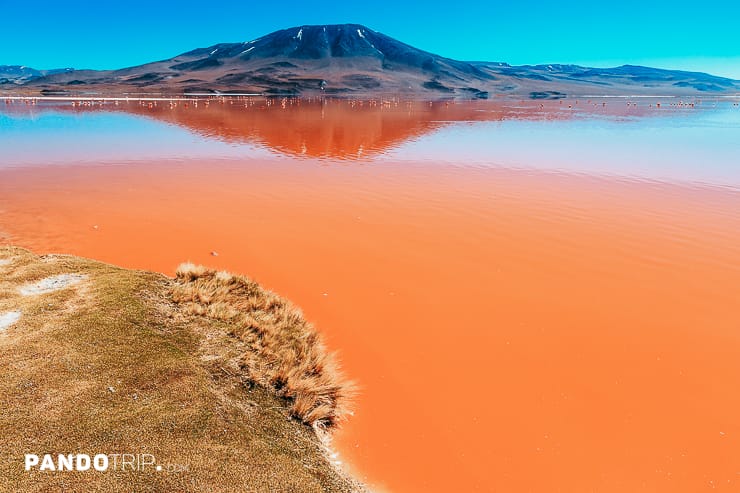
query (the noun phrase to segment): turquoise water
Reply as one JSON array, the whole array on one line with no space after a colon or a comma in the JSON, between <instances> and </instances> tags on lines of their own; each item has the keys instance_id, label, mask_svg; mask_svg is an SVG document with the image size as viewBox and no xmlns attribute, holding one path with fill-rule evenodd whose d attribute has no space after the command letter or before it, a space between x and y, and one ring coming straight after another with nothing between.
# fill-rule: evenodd
<instances>
[{"instance_id":1,"label":"turquoise water","mask_svg":"<svg viewBox=\"0 0 740 493\"><path fill-rule=\"evenodd\" d=\"M493 122L454 123L430 135L426 135L388 155L388 159L438 160L480 165L493 164L513 168L551 169L580 173L617 175L635 178L675 181L694 181L740 188L740 109L727 104L717 108L694 112L677 112L661 116L620 118L583 117L572 120L509 120Z\"/></svg>"},{"instance_id":2,"label":"turquoise water","mask_svg":"<svg viewBox=\"0 0 740 493\"><path fill-rule=\"evenodd\" d=\"M540 118L529 108L511 110L502 120L498 114L491 114L492 121L486 121L486 106L476 107L476 122L464 118L460 120L429 119L420 130L395 137L393 144L364 153L362 147L344 157L341 152L319 157L328 162L349 160L361 162L440 162L474 166L495 166L622 176L638 179L705 183L740 188L740 109L731 102L707 103L698 109L656 108L646 109L639 115L579 112L564 116L560 107L555 115L545 114ZM56 103L30 106L17 103L0 108L0 167L36 166L40 165L198 159L271 159L303 157L299 152L288 152L280 145L271 145L276 130L250 120L242 130L238 121L225 124L223 135L219 128L202 129L188 120L168 121L115 108L74 113ZM355 127L345 129L335 123L331 133L364 131ZM305 138L310 143L312 136L308 134Z\"/></svg>"}]
</instances>

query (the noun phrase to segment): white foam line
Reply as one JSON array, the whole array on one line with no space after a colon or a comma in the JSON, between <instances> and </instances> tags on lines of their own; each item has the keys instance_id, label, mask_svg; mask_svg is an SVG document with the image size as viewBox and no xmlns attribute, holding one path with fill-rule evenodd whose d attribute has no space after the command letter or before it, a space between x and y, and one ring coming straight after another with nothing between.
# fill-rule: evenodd
<instances>
[{"instance_id":1,"label":"white foam line","mask_svg":"<svg viewBox=\"0 0 740 493\"><path fill-rule=\"evenodd\" d=\"M713 95L711 96L706 95L702 96L703 95L583 95L577 97L584 98L613 98L626 99L641 98L650 99L648 98L665 99L712 99L718 96ZM568 96L568 99L573 99L577 96Z\"/></svg>"},{"instance_id":2,"label":"white foam line","mask_svg":"<svg viewBox=\"0 0 740 493\"><path fill-rule=\"evenodd\" d=\"M184 97L83 97L61 96L0 96L1 100L26 101L197 101L202 96L217 98L223 97L246 96L262 96L258 93L231 93L227 94L199 93L186 93Z\"/></svg>"},{"instance_id":3,"label":"white foam line","mask_svg":"<svg viewBox=\"0 0 740 493\"><path fill-rule=\"evenodd\" d=\"M42 100L51 101L188 101L193 99L178 97L167 98L163 97L86 97L58 96L0 96L0 99L17 101L21 100L26 101Z\"/></svg>"},{"instance_id":4,"label":"white foam line","mask_svg":"<svg viewBox=\"0 0 740 493\"><path fill-rule=\"evenodd\" d=\"M225 94L217 93L219 94L207 93L185 93L186 96L209 97L221 98L222 97L230 97L253 96L264 96L260 93L231 93Z\"/></svg>"}]
</instances>

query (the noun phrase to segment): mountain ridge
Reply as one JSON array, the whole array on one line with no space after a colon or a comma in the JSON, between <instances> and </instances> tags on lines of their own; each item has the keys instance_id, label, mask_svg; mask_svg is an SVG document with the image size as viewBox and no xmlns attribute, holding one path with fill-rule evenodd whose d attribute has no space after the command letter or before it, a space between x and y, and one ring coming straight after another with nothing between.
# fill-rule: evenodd
<instances>
[{"instance_id":1,"label":"mountain ridge","mask_svg":"<svg viewBox=\"0 0 740 493\"><path fill-rule=\"evenodd\" d=\"M497 95L558 98L567 96L631 94L678 95L718 94L740 92L740 81L703 73L627 65L610 68L595 68L569 64L511 65L503 62L461 61L434 54L412 46L359 24L335 24L331 25L303 25L277 31L250 41L218 44L188 51L172 58L115 70L68 70L43 74L0 84L0 90L19 87L40 93L135 92L185 93L190 92L235 92L271 95L303 95L320 93L341 96L374 93L430 97L482 99Z\"/></svg>"},{"instance_id":2,"label":"mountain ridge","mask_svg":"<svg viewBox=\"0 0 740 493\"><path fill-rule=\"evenodd\" d=\"M53 69L40 70L23 65L0 65L0 84L7 83L22 83L26 81L52 74L66 72L75 70L71 68Z\"/></svg>"}]
</instances>

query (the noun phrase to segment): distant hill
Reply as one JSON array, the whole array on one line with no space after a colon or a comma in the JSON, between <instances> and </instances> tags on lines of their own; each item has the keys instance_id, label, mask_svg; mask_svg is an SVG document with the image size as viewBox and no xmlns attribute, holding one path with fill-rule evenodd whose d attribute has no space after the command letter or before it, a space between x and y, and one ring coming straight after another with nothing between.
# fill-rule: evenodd
<instances>
[{"instance_id":1,"label":"distant hill","mask_svg":"<svg viewBox=\"0 0 740 493\"><path fill-rule=\"evenodd\" d=\"M46 70L38 70L27 66L11 65L0 65L0 84L6 84L10 83L21 84L27 81L53 74L67 72L74 70L70 68Z\"/></svg>"},{"instance_id":2,"label":"distant hill","mask_svg":"<svg viewBox=\"0 0 740 493\"><path fill-rule=\"evenodd\" d=\"M489 72L497 75L539 81L543 86L547 83L570 85L574 88L592 86L598 95L597 87L601 87L609 93L612 88L650 93L663 91L669 94L680 94L693 91L701 93L730 91L737 92L740 88L740 81L711 75L705 73L662 69L630 65L625 65L613 68L592 68L575 65L559 65L561 64L512 66L482 62L475 65Z\"/></svg>"},{"instance_id":3,"label":"distant hill","mask_svg":"<svg viewBox=\"0 0 740 493\"><path fill-rule=\"evenodd\" d=\"M568 95L663 94L687 95L740 92L740 82L707 74L629 66L603 69L566 65L513 66L499 62L467 62L450 59L424 51L358 24L337 25L303 26L278 31L251 41L236 43L223 43L190 51L170 59L113 71L71 70L20 79L25 89L47 92L237 92L283 95L292 95L321 93L336 95L369 94L388 94L431 97L486 98L500 93L537 98L556 98Z\"/></svg>"}]
</instances>

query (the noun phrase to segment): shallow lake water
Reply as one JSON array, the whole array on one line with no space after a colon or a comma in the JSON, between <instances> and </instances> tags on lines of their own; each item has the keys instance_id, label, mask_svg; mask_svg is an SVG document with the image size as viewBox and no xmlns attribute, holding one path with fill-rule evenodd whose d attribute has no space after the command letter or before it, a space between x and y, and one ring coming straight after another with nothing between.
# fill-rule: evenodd
<instances>
[{"instance_id":1,"label":"shallow lake water","mask_svg":"<svg viewBox=\"0 0 740 493\"><path fill-rule=\"evenodd\" d=\"M130 267L170 273L185 259L245 274L296 303L323 334L361 390L352 417L334 438L340 457L356 475L380 491L411 492L487 491L658 492L736 491L740 486L740 357L740 110L732 100L626 99L455 103L230 99L205 102L125 102L75 106L68 102L0 102L0 240L40 252L71 253Z\"/></svg>"}]
</instances>

